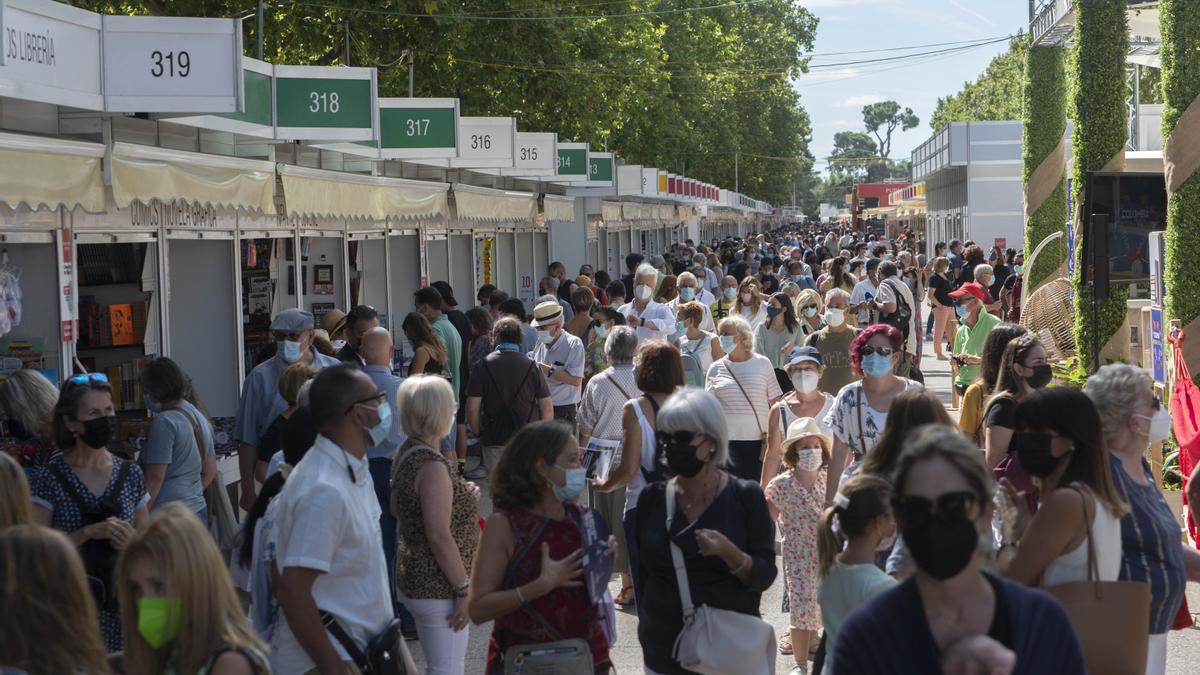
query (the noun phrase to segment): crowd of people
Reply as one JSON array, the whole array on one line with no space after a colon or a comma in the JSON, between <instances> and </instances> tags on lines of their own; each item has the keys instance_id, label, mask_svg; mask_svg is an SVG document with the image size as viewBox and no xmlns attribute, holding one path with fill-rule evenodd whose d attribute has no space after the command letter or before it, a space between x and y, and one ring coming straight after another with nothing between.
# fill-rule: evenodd
<instances>
[{"instance_id":1,"label":"crowd of people","mask_svg":"<svg viewBox=\"0 0 1200 675\"><path fill-rule=\"evenodd\" d=\"M893 239L806 225L740 239L678 243L659 256L628 255L623 277L584 264L572 278L561 263L551 264L531 305L488 283L465 312L444 280L416 291L410 312L391 327L368 305L315 318L301 309L283 310L269 324L275 342L246 378L237 413L239 537L232 546L221 535L214 430L187 374L169 358L154 358L139 376L152 423L138 457L119 457L112 386L103 374L77 374L58 387L31 370L0 381L0 409L20 444L15 457L0 453L0 661L5 673L376 673L385 659L416 672L406 641L419 640L426 674L466 673L469 626L492 622L485 672L612 672L614 644L638 640L646 673L774 673L781 657L789 673L1085 673L1097 657L1095 622L1079 623L1063 586L1079 582L1134 582L1149 599L1124 640L1146 674L1165 672L1167 634L1186 613L1184 585L1200 579L1200 552L1181 542L1179 526L1150 469L1146 450L1169 436L1171 420L1145 372L1125 364L1105 365L1080 389L1056 383L1047 351L1020 321L1022 253L955 240L930 246L907 231ZM948 361L960 401L957 422L925 384L922 357ZM790 632L774 636L762 594L780 584ZM636 612L637 635L616 635L616 611Z\"/></svg>"}]
</instances>

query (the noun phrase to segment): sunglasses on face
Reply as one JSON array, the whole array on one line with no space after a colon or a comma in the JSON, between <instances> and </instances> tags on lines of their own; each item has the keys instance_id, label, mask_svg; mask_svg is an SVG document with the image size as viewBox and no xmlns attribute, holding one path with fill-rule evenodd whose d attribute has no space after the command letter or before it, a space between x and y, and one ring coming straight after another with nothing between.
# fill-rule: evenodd
<instances>
[{"instance_id":1,"label":"sunglasses on face","mask_svg":"<svg viewBox=\"0 0 1200 675\"><path fill-rule=\"evenodd\" d=\"M700 443L693 443L698 439L703 439L705 434L684 430L673 432L664 432L660 431L656 432L655 438L656 444L660 449L664 449L669 446L692 445L700 446Z\"/></svg>"},{"instance_id":2,"label":"sunglasses on face","mask_svg":"<svg viewBox=\"0 0 1200 675\"><path fill-rule=\"evenodd\" d=\"M907 523L923 522L936 515L943 517L953 515L961 515L968 516L976 503L976 495L969 491L959 491L942 494L934 501L919 496L906 495L893 498L893 509L900 518Z\"/></svg>"},{"instance_id":3,"label":"sunglasses on face","mask_svg":"<svg viewBox=\"0 0 1200 675\"><path fill-rule=\"evenodd\" d=\"M878 354L882 356L889 356L893 354L895 350L889 346L879 346L877 347L865 346L860 349L860 354L864 356L874 354Z\"/></svg>"}]
</instances>

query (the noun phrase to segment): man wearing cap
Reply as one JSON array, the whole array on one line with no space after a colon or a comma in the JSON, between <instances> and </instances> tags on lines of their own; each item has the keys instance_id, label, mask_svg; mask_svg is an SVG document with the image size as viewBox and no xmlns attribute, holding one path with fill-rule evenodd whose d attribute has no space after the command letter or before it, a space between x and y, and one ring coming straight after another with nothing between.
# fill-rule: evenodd
<instances>
[{"instance_id":1,"label":"man wearing cap","mask_svg":"<svg viewBox=\"0 0 1200 675\"><path fill-rule=\"evenodd\" d=\"M953 385L961 396L969 385L977 378L987 335L1002 320L984 310L985 290L981 285L975 282L969 282L964 284L957 290L950 293L950 297L955 301L955 309L959 322L959 327L955 335L951 358L957 370Z\"/></svg>"},{"instance_id":2,"label":"man wearing cap","mask_svg":"<svg viewBox=\"0 0 1200 675\"><path fill-rule=\"evenodd\" d=\"M583 379L585 352L583 342L563 329L563 313L558 303L551 301L539 304L534 310L533 327L538 330L538 344L530 354L544 375L549 386L554 418L575 425L577 407L581 397L581 387Z\"/></svg>"},{"instance_id":3,"label":"man wearing cap","mask_svg":"<svg viewBox=\"0 0 1200 675\"><path fill-rule=\"evenodd\" d=\"M338 364L338 359L320 354L313 346L314 334L314 316L300 309L288 309L279 313L269 326L276 344L276 355L252 370L245 380L236 416L235 437L239 445L240 503L246 511L252 507L256 498L254 468L261 436L271 423L288 405L278 390L279 376L287 366L299 362L307 363L319 369Z\"/></svg>"},{"instance_id":4,"label":"man wearing cap","mask_svg":"<svg viewBox=\"0 0 1200 675\"><path fill-rule=\"evenodd\" d=\"M343 324L345 328L344 338L347 344L337 353L337 358L342 362L364 365L364 360L359 352L362 336L367 332L380 326L377 310L366 305L360 305L353 308L349 314L344 316ZM331 338L335 337L335 333L330 331Z\"/></svg>"},{"instance_id":5,"label":"man wearing cap","mask_svg":"<svg viewBox=\"0 0 1200 675\"><path fill-rule=\"evenodd\" d=\"M617 311L624 316L627 324L636 329L640 343L655 339L669 339L675 332L676 318L669 308L652 300L658 273L653 267L643 263L636 271L633 300L620 307Z\"/></svg>"}]
</instances>

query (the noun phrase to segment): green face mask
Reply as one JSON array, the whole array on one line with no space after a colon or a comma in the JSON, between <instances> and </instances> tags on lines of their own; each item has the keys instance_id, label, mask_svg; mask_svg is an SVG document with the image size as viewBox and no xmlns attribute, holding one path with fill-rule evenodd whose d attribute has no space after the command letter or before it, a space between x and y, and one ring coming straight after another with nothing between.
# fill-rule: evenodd
<instances>
[{"instance_id":1,"label":"green face mask","mask_svg":"<svg viewBox=\"0 0 1200 675\"><path fill-rule=\"evenodd\" d=\"M157 649L175 640L180 632L181 604L179 599L175 597L153 596L144 596L137 601L138 613L138 630L141 635L151 647Z\"/></svg>"}]
</instances>

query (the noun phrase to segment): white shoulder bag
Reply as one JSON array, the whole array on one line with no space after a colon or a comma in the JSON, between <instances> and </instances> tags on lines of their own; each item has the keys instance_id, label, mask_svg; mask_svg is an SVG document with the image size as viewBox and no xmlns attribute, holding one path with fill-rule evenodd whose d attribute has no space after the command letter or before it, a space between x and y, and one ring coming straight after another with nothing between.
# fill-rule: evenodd
<instances>
[{"instance_id":1,"label":"white shoulder bag","mask_svg":"<svg viewBox=\"0 0 1200 675\"><path fill-rule=\"evenodd\" d=\"M682 551L670 538L669 532L675 509L675 478L666 485L666 507L668 536L683 610L684 627L677 638L673 650L674 659L684 668L705 675L773 675L775 671L776 640L772 626L757 616L705 606L693 607Z\"/></svg>"}]
</instances>

